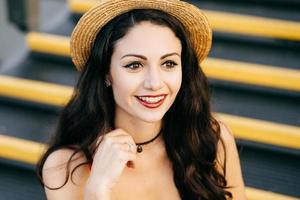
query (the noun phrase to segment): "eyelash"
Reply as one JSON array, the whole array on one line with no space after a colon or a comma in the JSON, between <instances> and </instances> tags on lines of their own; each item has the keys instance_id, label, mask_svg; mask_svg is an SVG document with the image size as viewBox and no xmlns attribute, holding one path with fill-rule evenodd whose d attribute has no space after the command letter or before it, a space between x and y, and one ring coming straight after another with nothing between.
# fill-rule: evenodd
<instances>
[{"instance_id":1,"label":"eyelash","mask_svg":"<svg viewBox=\"0 0 300 200\"><path fill-rule=\"evenodd\" d=\"M124 66L124 67L129 69L134 70L138 69L140 67L134 67L134 68L131 66L136 65L141 65L141 63L139 62L133 62L129 64ZM166 68L170 69L173 68L178 65L176 62L169 60L165 62L164 61L163 65L167 63L171 64L173 66L167 66Z\"/></svg>"},{"instance_id":2,"label":"eyelash","mask_svg":"<svg viewBox=\"0 0 300 200\"><path fill-rule=\"evenodd\" d=\"M168 69L173 68L178 65L176 62L172 61L168 60L170 61L166 61L164 64L169 63L173 66L170 67L167 67Z\"/></svg>"},{"instance_id":3,"label":"eyelash","mask_svg":"<svg viewBox=\"0 0 300 200\"><path fill-rule=\"evenodd\" d=\"M124 67L129 69L134 70L138 69L138 67L133 68L132 66L135 65L141 65L141 63L139 62L133 62L129 64L124 66Z\"/></svg>"}]
</instances>

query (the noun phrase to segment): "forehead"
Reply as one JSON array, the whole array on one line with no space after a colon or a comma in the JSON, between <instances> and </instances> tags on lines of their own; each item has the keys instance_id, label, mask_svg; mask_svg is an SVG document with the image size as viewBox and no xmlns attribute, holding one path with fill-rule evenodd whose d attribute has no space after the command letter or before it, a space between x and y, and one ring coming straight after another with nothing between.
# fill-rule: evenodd
<instances>
[{"instance_id":1,"label":"forehead","mask_svg":"<svg viewBox=\"0 0 300 200\"><path fill-rule=\"evenodd\" d=\"M181 45L180 41L176 36L174 32L168 27L160 25L156 25L152 23L148 22L143 22L134 26L130 29L124 37L117 41L115 48L115 53L122 55L130 53L140 53L144 55L151 54L155 53L160 55L163 54L173 52L181 53Z\"/></svg>"}]
</instances>

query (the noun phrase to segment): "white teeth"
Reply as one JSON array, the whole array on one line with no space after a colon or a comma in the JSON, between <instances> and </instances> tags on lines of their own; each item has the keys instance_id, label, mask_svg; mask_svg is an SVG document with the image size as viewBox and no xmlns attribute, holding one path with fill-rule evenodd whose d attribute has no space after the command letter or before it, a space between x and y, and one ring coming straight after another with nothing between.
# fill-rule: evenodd
<instances>
[{"instance_id":1,"label":"white teeth","mask_svg":"<svg viewBox=\"0 0 300 200\"><path fill-rule=\"evenodd\" d=\"M158 97L137 97L140 99L146 102L151 103L156 103L163 99L164 97L165 96L160 96Z\"/></svg>"}]
</instances>

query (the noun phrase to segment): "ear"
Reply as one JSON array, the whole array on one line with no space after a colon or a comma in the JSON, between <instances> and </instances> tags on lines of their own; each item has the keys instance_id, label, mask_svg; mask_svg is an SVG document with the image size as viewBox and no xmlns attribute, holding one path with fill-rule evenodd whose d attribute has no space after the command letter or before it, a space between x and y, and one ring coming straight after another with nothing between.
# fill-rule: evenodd
<instances>
[{"instance_id":1,"label":"ear","mask_svg":"<svg viewBox=\"0 0 300 200\"><path fill-rule=\"evenodd\" d=\"M111 76L107 75L106 74L105 83L107 87L111 86L111 82L110 77Z\"/></svg>"}]
</instances>

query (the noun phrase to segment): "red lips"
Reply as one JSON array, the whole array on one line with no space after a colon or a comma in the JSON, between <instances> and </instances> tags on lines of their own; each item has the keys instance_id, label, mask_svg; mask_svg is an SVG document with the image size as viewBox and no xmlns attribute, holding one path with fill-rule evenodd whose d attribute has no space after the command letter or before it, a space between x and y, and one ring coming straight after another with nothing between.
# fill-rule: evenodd
<instances>
[{"instance_id":1,"label":"red lips","mask_svg":"<svg viewBox=\"0 0 300 200\"><path fill-rule=\"evenodd\" d=\"M144 106L148 108L152 108L150 109L156 108L163 104L164 101L167 95L165 94L161 94L159 95L150 95L136 96L139 102ZM161 97L161 99L157 101L156 102L153 98L158 98ZM151 100L149 99L147 101L147 98L152 98ZM151 102L152 101L154 102Z\"/></svg>"}]
</instances>

